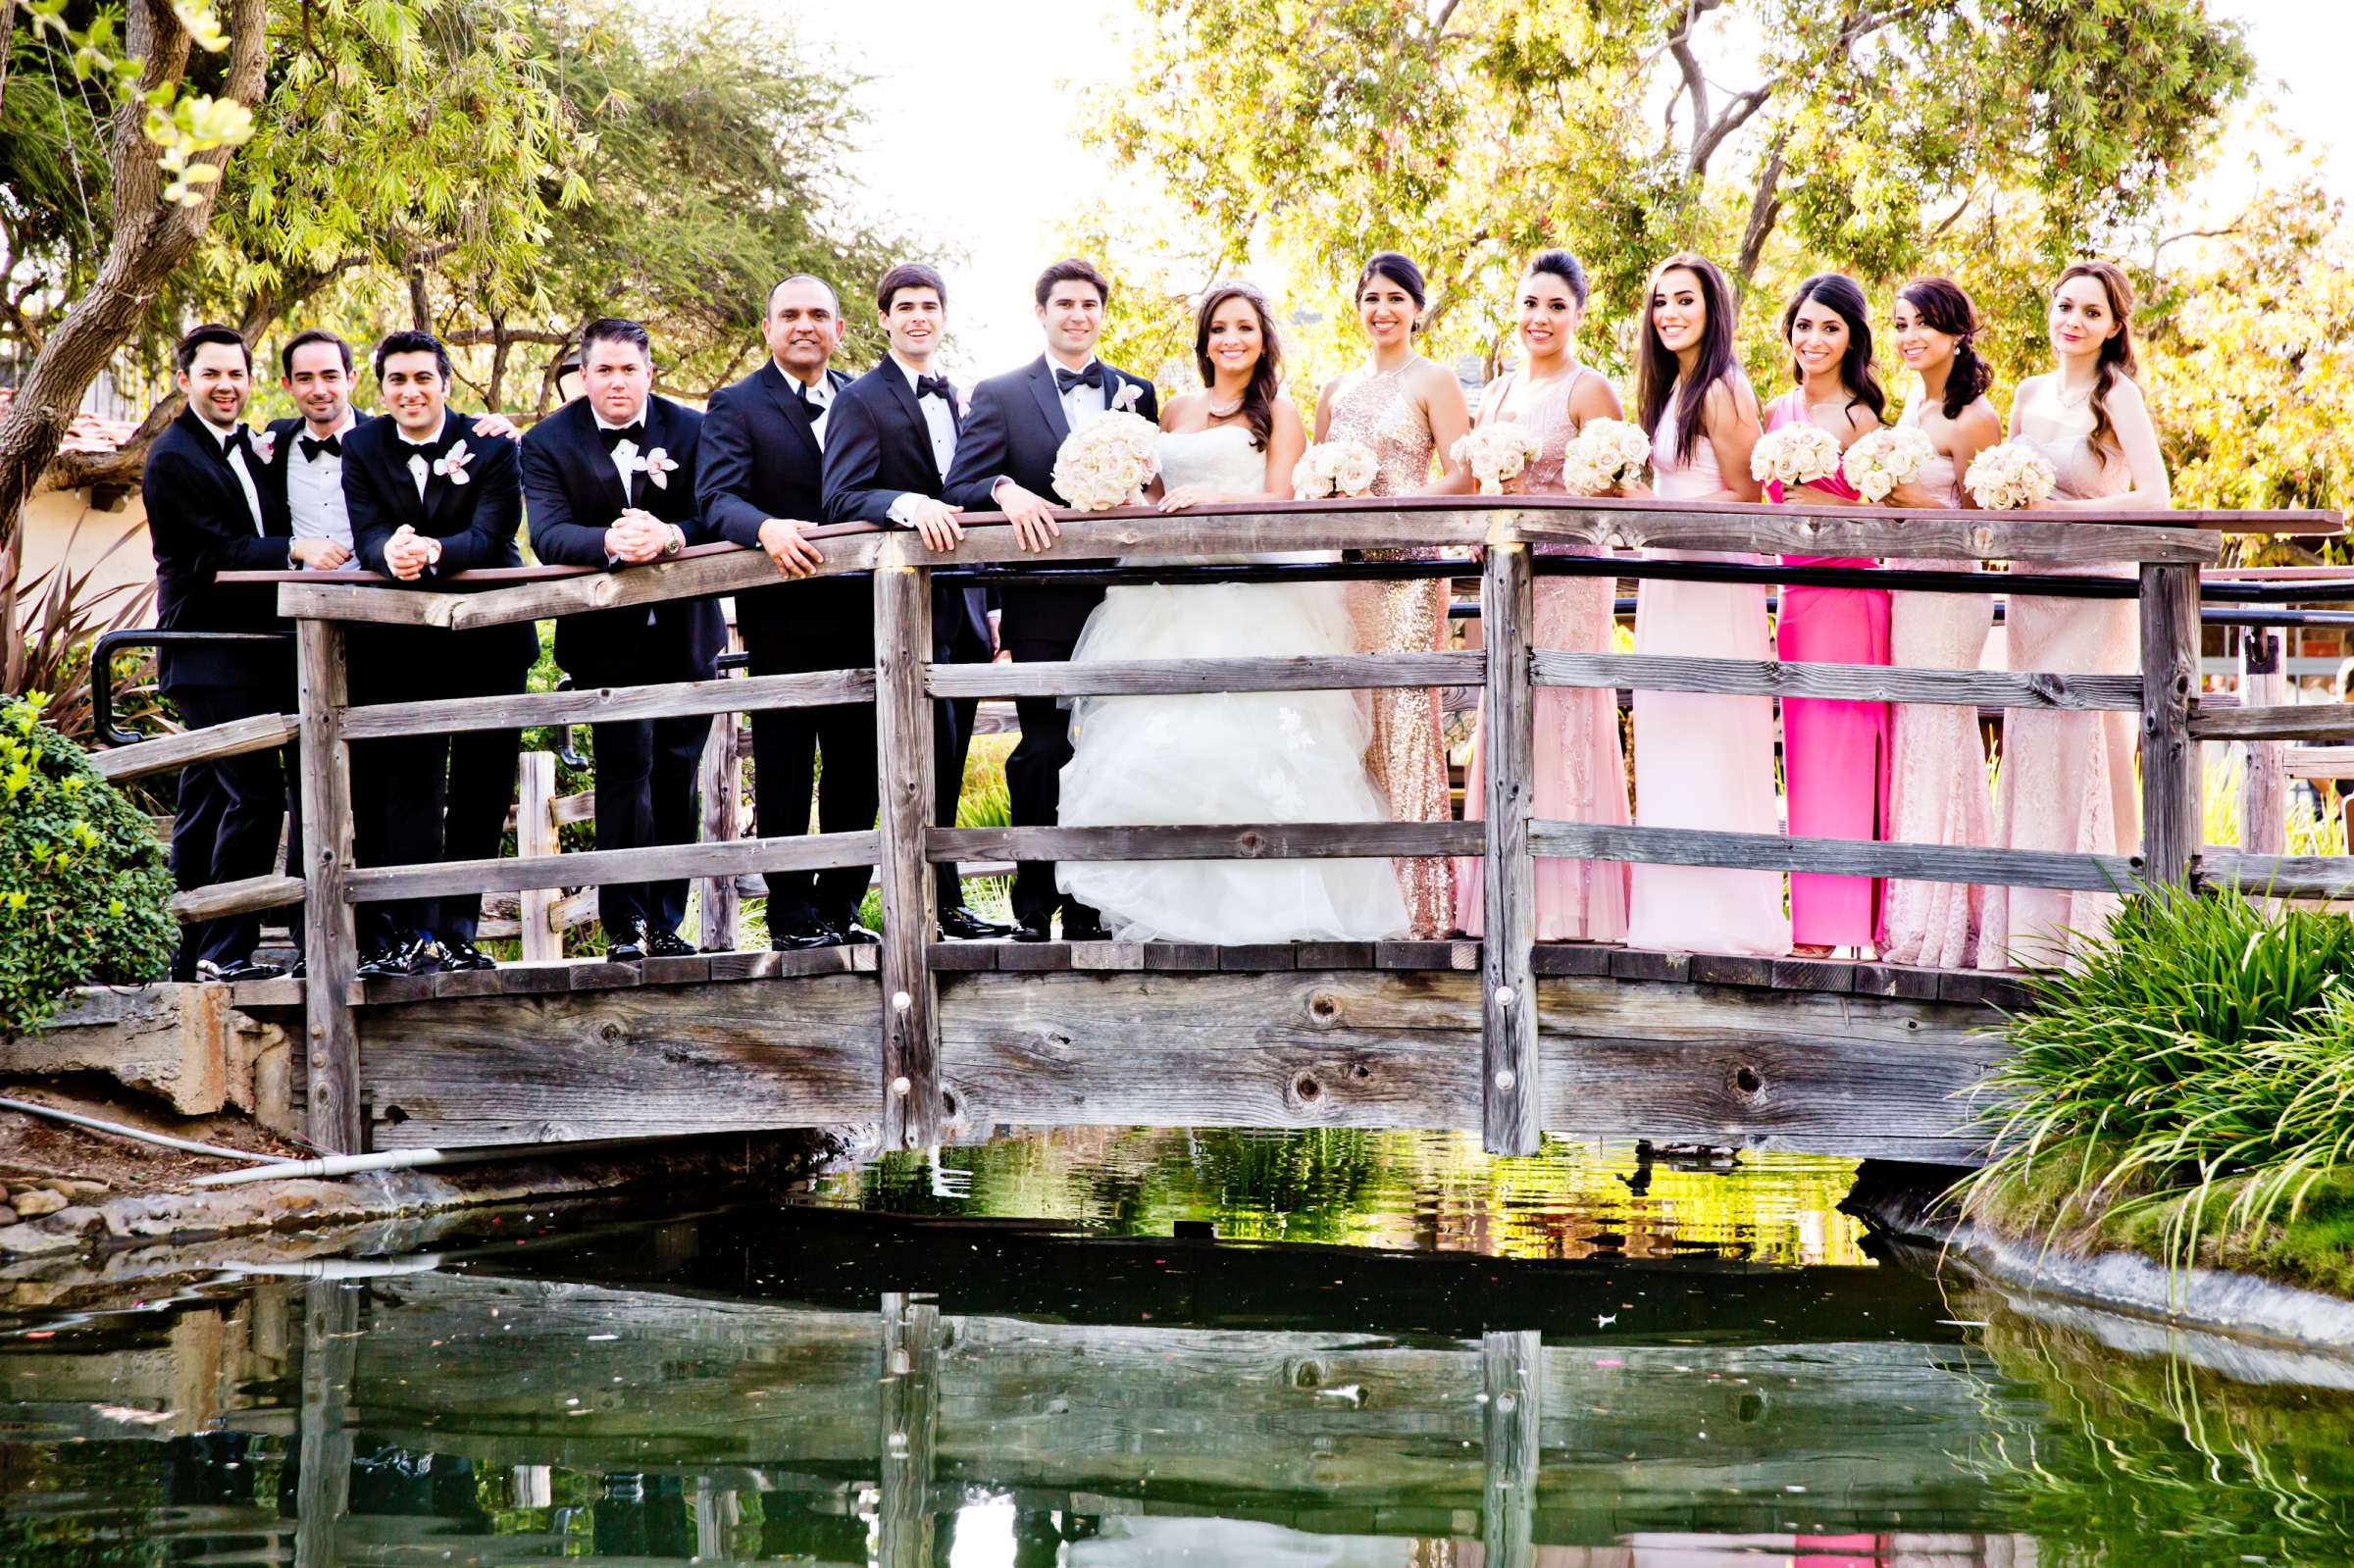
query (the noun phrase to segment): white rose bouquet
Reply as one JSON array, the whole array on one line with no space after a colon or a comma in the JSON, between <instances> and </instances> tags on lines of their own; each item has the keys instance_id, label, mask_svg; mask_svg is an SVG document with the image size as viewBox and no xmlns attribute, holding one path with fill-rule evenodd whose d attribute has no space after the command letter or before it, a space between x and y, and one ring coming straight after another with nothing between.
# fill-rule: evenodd
<instances>
[{"instance_id":1,"label":"white rose bouquet","mask_svg":"<svg viewBox=\"0 0 2354 1568\"><path fill-rule=\"evenodd\" d=\"M1834 477L1840 470L1841 449L1835 436L1810 422L1800 421L1764 433L1754 446L1751 464L1753 478L1763 482L1779 482L1784 488L1813 483Z\"/></svg>"},{"instance_id":2,"label":"white rose bouquet","mask_svg":"<svg viewBox=\"0 0 2354 1568\"><path fill-rule=\"evenodd\" d=\"M2004 441L1981 450L1971 462L1963 482L1977 506L1989 510L2010 510L2027 508L2049 496L2057 479L2051 464L2030 447L2018 441Z\"/></svg>"},{"instance_id":3,"label":"white rose bouquet","mask_svg":"<svg viewBox=\"0 0 2354 1568\"><path fill-rule=\"evenodd\" d=\"M1153 423L1130 412L1108 412L1095 419L1067 437L1058 450L1050 478L1055 490L1071 508L1084 511L1103 510L1143 501L1143 489L1156 476L1159 431Z\"/></svg>"},{"instance_id":4,"label":"white rose bouquet","mask_svg":"<svg viewBox=\"0 0 2354 1568\"><path fill-rule=\"evenodd\" d=\"M1540 452L1539 440L1525 426L1513 421L1497 421L1472 429L1455 442L1450 453L1453 460L1465 466L1475 478L1480 494L1502 494L1504 484L1518 477Z\"/></svg>"},{"instance_id":5,"label":"white rose bouquet","mask_svg":"<svg viewBox=\"0 0 2354 1568\"><path fill-rule=\"evenodd\" d=\"M1299 499L1362 496L1369 493L1378 474L1378 461L1370 448L1355 440L1343 438L1308 445L1293 472L1295 496Z\"/></svg>"},{"instance_id":6,"label":"white rose bouquet","mask_svg":"<svg viewBox=\"0 0 2354 1568\"><path fill-rule=\"evenodd\" d=\"M1598 418L1586 422L1564 451L1563 483L1569 495L1601 496L1628 481L1640 480L1653 451L1650 437L1638 427L1621 419Z\"/></svg>"},{"instance_id":7,"label":"white rose bouquet","mask_svg":"<svg viewBox=\"0 0 2354 1568\"><path fill-rule=\"evenodd\" d=\"M1899 484L1911 481L1928 460L1935 456L1935 446L1925 432L1910 425L1868 431L1845 450L1842 466L1847 481L1867 502L1877 503L1888 497Z\"/></svg>"}]
</instances>

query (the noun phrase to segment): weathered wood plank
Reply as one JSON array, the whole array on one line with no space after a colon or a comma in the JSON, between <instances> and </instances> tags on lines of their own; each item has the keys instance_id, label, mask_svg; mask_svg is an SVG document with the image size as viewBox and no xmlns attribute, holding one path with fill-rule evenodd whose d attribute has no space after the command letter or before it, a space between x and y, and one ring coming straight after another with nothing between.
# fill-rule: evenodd
<instances>
[{"instance_id":1,"label":"weathered wood plank","mask_svg":"<svg viewBox=\"0 0 2354 1568\"><path fill-rule=\"evenodd\" d=\"M1458 938L1438 940L1391 940L1375 943L1375 967L1382 970L1418 971L1424 970L1462 973L1477 972L1481 967L1481 942Z\"/></svg>"},{"instance_id":2,"label":"weathered wood plank","mask_svg":"<svg viewBox=\"0 0 2354 1568\"><path fill-rule=\"evenodd\" d=\"M1491 1154L1533 1155L1540 1142L1536 1000L1531 952L1535 937L1535 890L1528 837L1536 765L1534 700L1529 654L1534 631L1531 556L1527 546L1498 538L1485 551L1481 591L1488 658L1485 672L1482 995L1483 1146Z\"/></svg>"},{"instance_id":3,"label":"weathered wood plank","mask_svg":"<svg viewBox=\"0 0 2354 1568\"><path fill-rule=\"evenodd\" d=\"M1946 670L1885 666L1584 653L1539 649L1533 656L1534 681L1541 685L1656 690L2074 711L2138 711L2142 701L2139 676Z\"/></svg>"},{"instance_id":4,"label":"weathered wood plank","mask_svg":"<svg viewBox=\"0 0 2354 1568\"><path fill-rule=\"evenodd\" d=\"M1693 954L1621 947L1611 951L1609 973L1617 979L1670 982L1683 982L1689 979Z\"/></svg>"},{"instance_id":5,"label":"weathered wood plank","mask_svg":"<svg viewBox=\"0 0 2354 1568\"><path fill-rule=\"evenodd\" d=\"M1541 1427L1545 1354L1539 1331L1489 1332L1482 1339L1484 1471L1482 1513L1482 1563L1497 1568L1531 1568L1536 1560L1534 1523L1543 1436Z\"/></svg>"},{"instance_id":6,"label":"weathered wood plank","mask_svg":"<svg viewBox=\"0 0 2354 1568\"><path fill-rule=\"evenodd\" d=\"M350 738L626 721L873 702L876 683L872 670L841 671L719 679L700 682L536 692L361 706L348 710L345 728Z\"/></svg>"},{"instance_id":7,"label":"weathered wood plank","mask_svg":"<svg viewBox=\"0 0 2354 1568\"><path fill-rule=\"evenodd\" d=\"M1087 971L1142 971L1145 967L1146 945L1142 943L1111 941L1082 941L1069 943L1073 969Z\"/></svg>"},{"instance_id":8,"label":"weathered wood plank","mask_svg":"<svg viewBox=\"0 0 2354 1568\"><path fill-rule=\"evenodd\" d=\"M700 836L706 842L737 841L743 828L741 727L735 711L714 714L698 768L701 814ZM700 879L696 888L698 941L706 949L732 949L737 945L741 900L733 874Z\"/></svg>"},{"instance_id":9,"label":"weathered wood plank","mask_svg":"<svg viewBox=\"0 0 2354 1568\"><path fill-rule=\"evenodd\" d=\"M2354 745L2313 745L2288 748L2284 754L2285 773L2292 778L2336 780L2354 778Z\"/></svg>"},{"instance_id":10,"label":"weathered wood plank","mask_svg":"<svg viewBox=\"0 0 2354 1568\"><path fill-rule=\"evenodd\" d=\"M221 725L163 736L131 745L89 752L89 763L108 781L118 783L198 763L276 748L294 740L300 734L300 721L296 716L266 714L233 721Z\"/></svg>"},{"instance_id":11,"label":"weathered wood plank","mask_svg":"<svg viewBox=\"0 0 2354 1568\"><path fill-rule=\"evenodd\" d=\"M2354 896L2354 857L2263 855L2210 847L2203 852L2198 865L2203 882L2280 896L2335 898Z\"/></svg>"},{"instance_id":12,"label":"weathered wood plank","mask_svg":"<svg viewBox=\"0 0 2354 1568\"><path fill-rule=\"evenodd\" d=\"M1226 972L1261 972L1294 970L1297 965L1297 947L1292 944L1229 944L1218 947L1218 968Z\"/></svg>"},{"instance_id":13,"label":"weathered wood plank","mask_svg":"<svg viewBox=\"0 0 2354 1568\"><path fill-rule=\"evenodd\" d=\"M1220 968L1219 950L1215 945L1183 943L1157 942L1146 945L1146 970L1159 972L1214 972Z\"/></svg>"},{"instance_id":14,"label":"weathered wood plank","mask_svg":"<svg viewBox=\"0 0 2354 1568\"><path fill-rule=\"evenodd\" d=\"M1112 828L935 828L928 835L927 858L936 863L988 859L1078 861L1189 859L1368 858L1479 854L1485 837L1478 822L1370 822L1329 824L1196 825Z\"/></svg>"},{"instance_id":15,"label":"weathered wood plank","mask_svg":"<svg viewBox=\"0 0 2354 1568\"><path fill-rule=\"evenodd\" d=\"M1532 968L1538 976L1581 975L1602 975L1610 973L1612 946L1583 942L1546 942L1536 945L1532 954Z\"/></svg>"},{"instance_id":16,"label":"weathered wood plank","mask_svg":"<svg viewBox=\"0 0 2354 1568\"><path fill-rule=\"evenodd\" d=\"M2247 741L2240 792L2240 848L2245 852L2278 854L2286 850L2287 779L2284 744L2272 740ZM2282 661L2282 638L2277 630L2265 628L2242 629L2238 658L2238 694L2242 707L2256 709L2278 705L2291 691Z\"/></svg>"},{"instance_id":17,"label":"weathered wood plank","mask_svg":"<svg viewBox=\"0 0 2354 1568\"><path fill-rule=\"evenodd\" d=\"M2354 742L2354 705L2334 703L2292 704L2243 707L2200 703L2188 722L2191 738L2219 740L2243 739L2275 739L2331 743Z\"/></svg>"},{"instance_id":18,"label":"weathered wood plank","mask_svg":"<svg viewBox=\"0 0 2354 1568\"><path fill-rule=\"evenodd\" d=\"M1070 970L1073 966L1072 944L1065 941L1006 942L998 944L997 969L1004 973L1039 973ZM1217 949L1208 949L1214 955Z\"/></svg>"},{"instance_id":19,"label":"weathered wood plank","mask_svg":"<svg viewBox=\"0 0 2354 1568\"><path fill-rule=\"evenodd\" d=\"M520 860L552 858L561 853L560 838L552 811L556 784L556 759L547 751L528 751L520 757L518 802L516 816L517 853ZM558 894L551 888L528 888L519 890L518 922L521 956L527 964L559 961L563 958L566 928L553 919Z\"/></svg>"},{"instance_id":20,"label":"weathered wood plank","mask_svg":"<svg viewBox=\"0 0 2354 1568\"><path fill-rule=\"evenodd\" d=\"M1538 855L1749 869L1795 869L1844 875L1896 877L1917 880L2110 890L2128 887L2139 873L2139 858L2034 851L1965 848L1921 844L1660 828L1617 827L1541 819L1531 825L1532 845Z\"/></svg>"},{"instance_id":21,"label":"weathered wood plank","mask_svg":"<svg viewBox=\"0 0 2354 1568\"><path fill-rule=\"evenodd\" d=\"M598 884L681 877L691 878L766 870L810 869L872 863L878 850L878 834L867 832L581 852L544 857L464 861L413 867L365 868L352 871L346 881L349 897L362 900Z\"/></svg>"},{"instance_id":22,"label":"weathered wood plank","mask_svg":"<svg viewBox=\"0 0 2354 1568\"><path fill-rule=\"evenodd\" d=\"M1794 957L1774 960L1770 980L1770 988L1788 990L1807 990L1842 994L1853 989L1856 964L1847 961Z\"/></svg>"},{"instance_id":23,"label":"weathered wood plank","mask_svg":"<svg viewBox=\"0 0 2354 1568\"><path fill-rule=\"evenodd\" d=\"M176 920L185 923L300 904L305 896L304 880L275 873L176 892L170 901L170 909Z\"/></svg>"},{"instance_id":24,"label":"weathered wood plank","mask_svg":"<svg viewBox=\"0 0 2354 1568\"><path fill-rule=\"evenodd\" d=\"M884 1144L892 1148L924 1147L938 1142L943 1114L940 1093L937 980L925 959L938 921L937 880L925 860L926 839L934 822L934 723L925 683L933 641L930 573L905 563L897 548L898 535L873 577L877 725L881 788L879 877L883 926L880 964L883 1009L879 1087Z\"/></svg>"},{"instance_id":25,"label":"weathered wood plank","mask_svg":"<svg viewBox=\"0 0 2354 1568\"><path fill-rule=\"evenodd\" d=\"M711 980L715 982L848 974L874 971L872 946L834 945L808 949L737 951L709 954Z\"/></svg>"},{"instance_id":26,"label":"weathered wood plank","mask_svg":"<svg viewBox=\"0 0 2354 1568\"><path fill-rule=\"evenodd\" d=\"M929 1501L940 1420L942 1333L938 1304L889 1292L881 1298L882 1376L879 1393L881 1468L876 1525L879 1568L933 1568L937 1518Z\"/></svg>"},{"instance_id":27,"label":"weathered wood plank","mask_svg":"<svg viewBox=\"0 0 2354 1568\"><path fill-rule=\"evenodd\" d=\"M1748 986L1771 988L1774 985L1778 965L1775 959L1752 955L1714 955L1694 953L1690 957L1686 975L1694 983Z\"/></svg>"},{"instance_id":28,"label":"weathered wood plank","mask_svg":"<svg viewBox=\"0 0 2354 1568\"><path fill-rule=\"evenodd\" d=\"M933 970L947 972L982 972L998 969L997 949L999 944L992 941L965 941L944 940L931 943L928 952L928 963Z\"/></svg>"},{"instance_id":29,"label":"weathered wood plank","mask_svg":"<svg viewBox=\"0 0 2354 1568\"><path fill-rule=\"evenodd\" d=\"M2140 573L2140 654L2144 691L2140 758L2143 874L2151 885L2187 884L2203 838L2198 750L2190 732L2190 718L2200 685L2200 628L2196 567L2144 565Z\"/></svg>"},{"instance_id":30,"label":"weathered wood plank","mask_svg":"<svg viewBox=\"0 0 2354 1568\"><path fill-rule=\"evenodd\" d=\"M333 622L310 621L296 628L298 694L301 730L299 755L305 864L305 1125L312 1143L334 1152L358 1152L363 1148L362 1102L357 1026L350 998L357 982L356 911L346 889L353 862L350 748L340 727L348 694L345 630ZM469 890L464 883L448 891Z\"/></svg>"},{"instance_id":31,"label":"weathered wood plank","mask_svg":"<svg viewBox=\"0 0 2354 1568\"><path fill-rule=\"evenodd\" d=\"M1936 999L1939 994L1938 982L1939 972L1933 969L1879 963L1867 963L1856 966L1853 988L1857 994L1925 1000Z\"/></svg>"},{"instance_id":32,"label":"weathered wood plank","mask_svg":"<svg viewBox=\"0 0 2354 1568\"><path fill-rule=\"evenodd\" d=\"M1305 942L1297 945L1296 967L1303 971L1367 969L1376 968L1376 943L1367 942Z\"/></svg>"},{"instance_id":33,"label":"weathered wood plank","mask_svg":"<svg viewBox=\"0 0 2354 1568\"><path fill-rule=\"evenodd\" d=\"M1480 650L1324 656L1206 658L1110 662L1060 662L935 665L928 685L936 696L969 698L1098 695L1157 695L1219 692L1397 688L1474 684L1482 680L1487 656Z\"/></svg>"},{"instance_id":34,"label":"weathered wood plank","mask_svg":"<svg viewBox=\"0 0 2354 1568\"><path fill-rule=\"evenodd\" d=\"M1567 540L1620 548L1648 547L1843 557L2021 559L2072 565L2136 562L2210 564L2221 555L2220 532L2186 527L2048 521L1981 513L1912 513L1898 526L1837 508L1839 515L1803 513L1794 508L1719 506L1663 514L1589 503L1584 509L1514 515L1512 522L1520 536L1532 541Z\"/></svg>"}]
</instances>

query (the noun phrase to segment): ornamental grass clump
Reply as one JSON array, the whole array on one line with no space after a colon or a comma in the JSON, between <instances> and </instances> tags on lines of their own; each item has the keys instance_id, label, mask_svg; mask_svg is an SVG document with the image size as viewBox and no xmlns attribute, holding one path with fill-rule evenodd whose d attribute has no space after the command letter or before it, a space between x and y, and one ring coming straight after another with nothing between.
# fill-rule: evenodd
<instances>
[{"instance_id":1,"label":"ornamental grass clump","mask_svg":"<svg viewBox=\"0 0 2354 1568\"><path fill-rule=\"evenodd\" d=\"M2354 1280L2354 1255L2336 1241L2354 1205L2354 921L2293 908L2277 914L2245 894L2154 888L2126 901L2104 936L2083 944L2080 970L2041 980L2032 1006L2006 1026L2011 1050L1982 1090L1998 1102L1992 1161L1962 1186L1966 1210L2010 1231L2034 1231L2073 1251L2120 1244L2157 1253L2175 1270L2195 1262L2235 1263L2341 1289Z\"/></svg>"},{"instance_id":2,"label":"ornamental grass clump","mask_svg":"<svg viewBox=\"0 0 2354 1568\"><path fill-rule=\"evenodd\" d=\"M164 852L146 817L93 769L80 748L39 721L44 699L37 693L27 698L0 698L0 1039L18 1037L51 1016L68 987L80 983L120 984L159 978L167 974L179 932L169 909L173 886Z\"/></svg>"}]
</instances>

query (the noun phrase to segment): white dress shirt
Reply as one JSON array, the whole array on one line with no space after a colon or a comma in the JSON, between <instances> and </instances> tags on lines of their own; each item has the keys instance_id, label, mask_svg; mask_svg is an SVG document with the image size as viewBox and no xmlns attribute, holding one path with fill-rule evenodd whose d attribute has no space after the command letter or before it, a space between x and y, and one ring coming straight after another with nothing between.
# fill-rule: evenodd
<instances>
[{"instance_id":1,"label":"white dress shirt","mask_svg":"<svg viewBox=\"0 0 2354 1568\"><path fill-rule=\"evenodd\" d=\"M835 394L830 377L821 369L816 383L806 383L780 365L779 369L791 390L801 397L811 412L811 432L822 453L824 449L826 428Z\"/></svg>"},{"instance_id":2,"label":"white dress shirt","mask_svg":"<svg viewBox=\"0 0 2354 1568\"><path fill-rule=\"evenodd\" d=\"M355 543L340 482L341 457L339 452L322 452L306 457L299 441L313 433L306 423L287 435L289 450L281 457L287 466L287 495L293 538L330 538L349 549ZM356 427L356 417L347 409L339 425L330 434L345 438Z\"/></svg>"},{"instance_id":3,"label":"white dress shirt","mask_svg":"<svg viewBox=\"0 0 2354 1568\"><path fill-rule=\"evenodd\" d=\"M643 452L637 441L626 438L613 444L607 456L617 472L626 502L633 507L638 504L638 481L642 471L638 463ZM608 421L592 406L590 411L595 428L600 431L622 430L633 424L643 425L647 410L642 404L634 419L621 422Z\"/></svg>"},{"instance_id":4,"label":"white dress shirt","mask_svg":"<svg viewBox=\"0 0 2354 1568\"><path fill-rule=\"evenodd\" d=\"M936 394L927 396L918 394L917 403L925 422L935 462L944 480L952 468L956 447L954 413L946 400ZM907 524L917 503L929 497L910 491L900 493L891 504L887 514L895 523ZM891 360L906 378L912 391L918 386L921 374L894 353Z\"/></svg>"},{"instance_id":5,"label":"white dress shirt","mask_svg":"<svg viewBox=\"0 0 2354 1568\"><path fill-rule=\"evenodd\" d=\"M411 438L404 430L395 430L401 444L409 449L406 460L406 466L415 482L420 502L424 501L432 470L431 451L441 443L446 432L447 419L446 410L432 434L422 441Z\"/></svg>"},{"instance_id":6,"label":"white dress shirt","mask_svg":"<svg viewBox=\"0 0 2354 1568\"><path fill-rule=\"evenodd\" d=\"M231 442L243 426L232 426L225 430L200 417L200 422L224 450L229 465L244 495L256 534L262 535L267 533L259 492L245 460L243 449Z\"/></svg>"},{"instance_id":7,"label":"white dress shirt","mask_svg":"<svg viewBox=\"0 0 2354 1568\"><path fill-rule=\"evenodd\" d=\"M1064 413L1068 430L1074 433L1106 412L1106 398L1117 390L1111 371L1106 367L1101 371L1105 385L1096 386L1081 383L1057 394ZM1049 375L1069 369L1049 356ZM1086 363L1076 369L1081 372L1100 362L1091 353Z\"/></svg>"}]
</instances>

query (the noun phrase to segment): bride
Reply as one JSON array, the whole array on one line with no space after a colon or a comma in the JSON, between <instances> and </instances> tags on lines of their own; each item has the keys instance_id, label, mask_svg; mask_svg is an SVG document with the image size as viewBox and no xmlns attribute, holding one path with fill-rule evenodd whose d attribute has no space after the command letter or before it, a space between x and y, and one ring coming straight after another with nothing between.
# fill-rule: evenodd
<instances>
[{"instance_id":1,"label":"bride","mask_svg":"<svg viewBox=\"0 0 2354 1568\"><path fill-rule=\"evenodd\" d=\"M1362 695L1349 690L1077 698L1073 704L1074 754L1061 773L1061 826L1387 822L1388 805L1363 763L1371 723ZM1235 943L1391 938L1406 934L1408 917L1387 859L1298 859L1250 861L1061 862L1056 872L1064 895L1098 909L1115 939ZM1262 295L1246 282L1216 286L1198 312L1195 351L1206 390L1174 397L1160 413L1161 509L1286 497L1306 437L1299 415L1277 392L1281 351ZM1110 588L1084 628L1073 662L1246 656L1320 656L1355 652L1354 629L1341 582L1120 585ZM1254 558L1328 562L1336 552Z\"/></svg>"}]
</instances>

